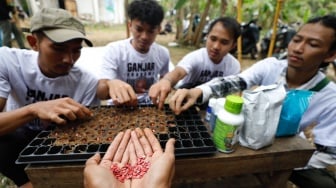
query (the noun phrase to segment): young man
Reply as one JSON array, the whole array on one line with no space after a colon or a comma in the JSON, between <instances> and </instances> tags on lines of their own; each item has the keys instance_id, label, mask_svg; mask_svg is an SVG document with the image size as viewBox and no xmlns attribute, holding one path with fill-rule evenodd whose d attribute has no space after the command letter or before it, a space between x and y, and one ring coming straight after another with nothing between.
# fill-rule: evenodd
<instances>
[{"instance_id":1,"label":"young man","mask_svg":"<svg viewBox=\"0 0 336 188\"><path fill-rule=\"evenodd\" d=\"M268 58L257 63L237 76L221 78L216 78L202 85L192 89L178 90L171 99L170 106L177 114L193 105L200 96L204 102L209 99L210 94L221 96L233 92L249 88L255 85L268 85L276 83L282 83L289 92L291 89L304 90L312 90L315 86L320 85L320 89L315 91L307 109L304 113L299 124L302 131L309 125L316 124L312 131L315 145L317 149L304 169L300 170L294 170L290 180L300 187L336 187L336 178L327 172L326 167L330 165L336 165L336 86L334 82L325 81L326 75L319 71L321 67L326 66L336 58L336 16L327 15L309 20L306 24L302 26L290 42L288 46L288 56L287 60L280 60L273 58Z\"/></svg>"},{"instance_id":2,"label":"young man","mask_svg":"<svg viewBox=\"0 0 336 188\"><path fill-rule=\"evenodd\" d=\"M81 53L82 44L84 40L88 46L92 46L92 44L85 36L84 26L77 20L70 15L67 11L60 9L43 8L31 18L31 35L27 36L27 40L34 51L3 47L0 50L0 145L0 149L2 153L0 156L0 172L14 181L17 186L24 187L33 187L24 171L25 165L16 165L15 161L18 157L19 153L36 135L41 130L51 123L64 124L69 120L89 117L92 115L89 109L84 106L89 105L95 105L99 102L96 97L98 80L89 74L74 66Z\"/></svg>"},{"instance_id":3,"label":"young man","mask_svg":"<svg viewBox=\"0 0 336 188\"><path fill-rule=\"evenodd\" d=\"M157 188L170 188L172 180L174 176L175 165L174 144L174 139L171 138L167 141L164 153L159 142L151 129L147 128L143 130L139 128L131 131L129 129L124 132L120 132L115 138L109 147L102 160L100 160L100 156L97 154L87 160L84 171L84 186L87 188L125 188L123 187L140 188L150 187ZM120 167L123 167L127 164L135 165L140 157L141 158L146 155L145 161L149 162L149 168L147 172L138 176L127 179L122 183L117 178L111 171L111 166L116 164ZM141 162L137 167L141 166Z\"/></svg>"},{"instance_id":4,"label":"young man","mask_svg":"<svg viewBox=\"0 0 336 188\"><path fill-rule=\"evenodd\" d=\"M151 85L168 72L169 64L170 61L168 49L154 42L157 35L160 33L161 27L160 25L164 16L163 8L154 0L134 0L128 7L127 12L130 20L128 24L132 37L128 39L110 43L106 47L106 51L103 60L101 78L100 82L104 82L105 87L101 87L101 91L105 93L99 98L107 99L111 98L116 105L125 103L133 105L137 104L137 94L147 93L148 90Z\"/></svg>"},{"instance_id":5,"label":"young man","mask_svg":"<svg viewBox=\"0 0 336 188\"><path fill-rule=\"evenodd\" d=\"M158 103L160 109L161 109L168 94L175 85L181 80L177 87L180 88L191 88L206 82L215 77L221 77L240 73L240 64L237 59L228 53L236 46L237 38L241 35L240 24L235 19L228 17L223 17L217 19L212 22L207 33L206 48L201 48L186 55L178 64L175 69L167 74L157 83L152 86L149 91L149 96L151 97L154 104Z\"/></svg>"}]
</instances>

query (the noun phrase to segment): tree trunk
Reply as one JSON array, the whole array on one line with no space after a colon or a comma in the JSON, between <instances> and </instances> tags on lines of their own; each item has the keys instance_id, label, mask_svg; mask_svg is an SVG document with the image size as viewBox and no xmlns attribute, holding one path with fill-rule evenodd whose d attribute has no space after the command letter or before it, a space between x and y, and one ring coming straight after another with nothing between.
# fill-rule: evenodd
<instances>
[{"instance_id":1,"label":"tree trunk","mask_svg":"<svg viewBox=\"0 0 336 188\"><path fill-rule=\"evenodd\" d=\"M226 8L227 10L227 4L228 6L227 0L221 0L221 4L220 9L221 7L220 13L221 11L221 16L225 16Z\"/></svg>"},{"instance_id":2,"label":"tree trunk","mask_svg":"<svg viewBox=\"0 0 336 188\"><path fill-rule=\"evenodd\" d=\"M128 19L127 10L128 4L128 0L125 0L124 3L125 20L126 34L126 38L129 38L130 36L130 31L128 25Z\"/></svg>"},{"instance_id":3,"label":"tree trunk","mask_svg":"<svg viewBox=\"0 0 336 188\"><path fill-rule=\"evenodd\" d=\"M176 41L180 41L183 37L183 24L184 14L184 10L185 9L181 8L177 10L175 24L176 22L176 34L175 39Z\"/></svg>"},{"instance_id":4,"label":"tree trunk","mask_svg":"<svg viewBox=\"0 0 336 188\"><path fill-rule=\"evenodd\" d=\"M208 15L209 10L211 5L212 0L208 0L204 11L201 17L200 23L199 24L197 28L196 29L193 42L194 46L199 47L200 45L202 34L203 29L206 22L206 18Z\"/></svg>"}]
</instances>

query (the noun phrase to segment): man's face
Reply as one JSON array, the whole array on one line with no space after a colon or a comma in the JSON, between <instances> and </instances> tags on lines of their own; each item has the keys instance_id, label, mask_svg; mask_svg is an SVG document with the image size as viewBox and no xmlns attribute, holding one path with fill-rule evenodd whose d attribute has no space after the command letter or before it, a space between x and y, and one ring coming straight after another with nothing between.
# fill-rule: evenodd
<instances>
[{"instance_id":1,"label":"man's face","mask_svg":"<svg viewBox=\"0 0 336 188\"><path fill-rule=\"evenodd\" d=\"M69 73L73 66L80 56L82 47L82 39L75 39L67 42L61 43L55 43L46 37L42 37L37 42L37 51L39 52L38 63L41 70L44 75L48 77L54 78L60 76L66 75Z\"/></svg>"},{"instance_id":2,"label":"man's face","mask_svg":"<svg viewBox=\"0 0 336 188\"><path fill-rule=\"evenodd\" d=\"M136 19L129 21L129 27L133 37L132 44L132 45L138 52L142 53L146 53L148 52L151 45L154 42L157 35L160 31L160 26L154 26L154 27L137 19Z\"/></svg>"},{"instance_id":3,"label":"man's face","mask_svg":"<svg viewBox=\"0 0 336 188\"><path fill-rule=\"evenodd\" d=\"M212 61L216 64L220 63L224 56L231 50L235 47L235 43L232 37L226 28L224 28L222 24L218 22L214 25L212 29L208 34L206 42L206 46L209 57Z\"/></svg>"},{"instance_id":4,"label":"man's face","mask_svg":"<svg viewBox=\"0 0 336 188\"><path fill-rule=\"evenodd\" d=\"M303 26L291 40L288 46L288 66L297 70L307 71L318 71L319 67L322 62L330 62L334 59L332 52L329 50L332 44L335 40L335 34L333 29L325 27L319 23L310 23L312 24L307 24Z\"/></svg>"}]
</instances>

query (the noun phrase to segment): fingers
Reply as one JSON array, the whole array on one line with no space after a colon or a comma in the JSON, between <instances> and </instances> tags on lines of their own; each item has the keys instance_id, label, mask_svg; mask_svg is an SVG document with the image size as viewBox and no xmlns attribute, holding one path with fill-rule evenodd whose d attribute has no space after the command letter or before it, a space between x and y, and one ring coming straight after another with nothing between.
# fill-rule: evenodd
<instances>
[{"instance_id":1,"label":"fingers","mask_svg":"<svg viewBox=\"0 0 336 188\"><path fill-rule=\"evenodd\" d=\"M86 162L86 166L91 165L97 165L101 162L100 161L101 158L99 153L96 153L96 154L89 158Z\"/></svg>"},{"instance_id":2,"label":"fingers","mask_svg":"<svg viewBox=\"0 0 336 188\"><path fill-rule=\"evenodd\" d=\"M122 139L120 143L117 147L117 150L114 156L112 161L115 162L121 162L122 159L125 151L127 147L128 143L130 139L130 135L131 131L129 128L128 130L126 130Z\"/></svg>"},{"instance_id":3,"label":"fingers","mask_svg":"<svg viewBox=\"0 0 336 188\"><path fill-rule=\"evenodd\" d=\"M126 149L123 153L122 155L122 159L121 159L119 167L123 167L127 165L125 164L128 164L130 159L130 156L129 149L134 146L131 145L131 141L129 141L127 145ZM113 161L116 162L120 162L118 161Z\"/></svg>"},{"instance_id":4,"label":"fingers","mask_svg":"<svg viewBox=\"0 0 336 188\"><path fill-rule=\"evenodd\" d=\"M170 99L169 104L170 108L175 112L175 114L179 115L181 112L186 110L196 103L196 102L198 95L200 95L202 91L200 90L201 91L190 89L192 90L186 89L180 89L175 92L175 93Z\"/></svg>"},{"instance_id":5,"label":"fingers","mask_svg":"<svg viewBox=\"0 0 336 188\"><path fill-rule=\"evenodd\" d=\"M149 91L149 95L154 105L158 105L158 108L161 109L163 108L165 101L168 95L171 90L171 83L166 80L160 80L160 81L152 86Z\"/></svg>"},{"instance_id":6,"label":"fingers","mask_svg":"<svg viewBox=\"0 0 336 188\"><path fill-rule=\"evenodd\" d=\"M147 140L143 132L140 128L136 128L133 132L132 130L132 141L134 145L135 151L137 157L142 157L146 156L146 153L144 148L149 146L148 142L146 143L143 139ZM144 146L143 143L147 144L147 146ZM148 147L147 150L149 150ZM143 141L140 141L141 140ZM150 150L151 152L151 149Z\"/></svg>"},{"instance_id":7,"label":"fingers","mask_svg":"<svg viewBox=\"0 0 336 188\"><path fill-rule=\"evenodd\" d=\"M145 128L144 131L147 138L152 149L154 153L160 151L158 152L162 152L162 149L160 144L158 140L154 134L151 129L147 128Z\"/></svg>"},{"instance_id":8,"label":"fingers","mask_svg":"<svg viewBox=\"0 0 336 188\"><path fill-rule=\"evenodd\" d=\"M181 105L184 100L187 96L186 93L187 93L186 89L181 89L177 90L175 94L170 98L169 105L170 107L177 115L181 113Z\"/></svg>"},{"instance_id":9,"label":"fingers","mask_svg":"<svg viewBox=\"0 0 336 188\"><path fill-rule=\"evenodd\" d=\"M42 120L46 120L54 122L58 124L64 124L69 120L74 120L76 119L89 117L93 115L91 111L89 109L70 98L66 97L68 98L62 98L54 100L39 102L32 105L33 106L33 110L36 116Z\"/></svg>"},{"instance_id":10,"label":"fingers","mask_svg":"<svg viewBox=\"0 0 336 188\"><path fill-rule=\"evenodd\" d=\"M165 103L165 101L168 95L168 92L166 92L162 91L160 94L158 105L158 106L159 109L163 109L163 107Z\"/></svg>"},{"instance_id":11,"label":"fingers","mask_svg":"<svg viewBox=\"0 0 336 188\"><path fill-rule=\"evenodd\" d=\"M129 160L131 165L134 166L136 165L137 161L137 157L134 144L133 145L133 141L134 140L130 141L128 152L129 152Z\"/></svg>"},{"instance_id":12,"label":"fingers","mask_svg":"<svg viewBox=\"0 0 336 188\"><path fill-rule=\"evenodd\" d=\"M116 152L118 148L120 143L124 137L124 132L119 132L116 137L115 137L110 145L107 150L103 158L103 160L107 160L112 161Z\"/></svg>"},{"instance_id":13,"label":"fingers","mask_svg":"<svg viewBox=\"0 0 336 188\"><path fill-rule=\"evenodd\" d=\"M133 89L132 86L127 83L120 80L114 79L116 80L111 80L107 81L107 83L109 90L109 94L115 105L119 105L123 104L130 105L134 106L137 105L137 98L136 94Z\"/></svg>"},{"instance_id":14,"label":"fingers","mask_svg":"<svg viewBox=\"0 0 336 188\"><path fill-rule=\"evenodd\" d=\"M171 138L167 141L165 149L165 153L167 153L171 154L175 156L175 148L174 143L175 145L175 139Z\"/></svg>"}]
</instances>

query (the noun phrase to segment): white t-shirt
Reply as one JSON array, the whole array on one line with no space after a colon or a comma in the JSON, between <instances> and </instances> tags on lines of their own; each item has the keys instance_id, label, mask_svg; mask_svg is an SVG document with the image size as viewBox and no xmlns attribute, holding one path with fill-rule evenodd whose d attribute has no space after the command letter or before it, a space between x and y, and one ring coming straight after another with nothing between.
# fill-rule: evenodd
<instances>
[{"instance_id":1,"label":"white t-shirt","mask_svg":"<svg viewBox=\"0 0 336 188\"><path fill-rule=\"evenodd\" d=\"M317 123L313 130L314 143L326 146L336 147L336 84L331 80L324 88L314 94L305 113L304 113L300 122L300 129L303 130L308 126ZM260 61L238 75L245 80L247 84L247 88L258 85L269 85L274 84L280 80L281 78L281 73L288 67L287 60L278 60L275 58L267 58L261 61ZM309 90L318 84L325 76L321 71L310 80L296 89ZM324 165L318 163L331 164L336 163L336 155L328 161L324 159L318 159L319 155L313 155L309 165L320 168ZM210 87L205 84L199 87L203 92L203 96L210 96L211 91ZM287 84L285 79L282 79L283 80L285 88Z\"/></svg>"},{"instance_id":2,"label":"white t-shirt","mask_svg":"<svg viewBox=\"0 0 336 188\"><path fill-rule=\"evenodd\" d=\"M179 62L177 66L182 68L186 71L187 75L183 78L179 84L180 85L188 83L193 83L197 85L204 83L210 80L215 77L220 77L237 74L240 72L240 64L237 59L230 54L229 53L225 56L223 58L220 63L216 64L209 58L208 53L206 48L202 48L192 52L188 54Z\"/></svg>"},{"instance_id":3,"label":"white t-shirt","mask_svg":"<svg viewBox=\"0 0 336 188\"><path fill-rule=\"evenodd\" d=\"M137 52L131 44L132 38L127 39L110 43L106 47L105 52L103 56L103 61L100 75L100 79L118 79L126 82L135 88L136 82L140 80L145 81L147 90L154 83L159 80L159 77L162 76L168 72L170 59L168 49L156 43L152 44L148 53L144 54Z\"/></svg>"},{"instance_id":4,"label":"white t-shirt","mask_svg":"<svg viewBox=\"0 0 336 188\"><path fill-rule=\"evenodd\" d=\"M65 97L69 97L86 106L99 104L99 101L96 96L96 90L98 81L95 77L88 73L83 71L75 66L73 67L68 75L62 76L55 78L48 78L41 72L37 62L38 54L37 52L30 50L23 50L12 48L2 47L0 50L0 97L7 99L6 107L6 111L13 110L38 101L45 101Z\"/></svg>"}]
</instances>

